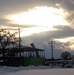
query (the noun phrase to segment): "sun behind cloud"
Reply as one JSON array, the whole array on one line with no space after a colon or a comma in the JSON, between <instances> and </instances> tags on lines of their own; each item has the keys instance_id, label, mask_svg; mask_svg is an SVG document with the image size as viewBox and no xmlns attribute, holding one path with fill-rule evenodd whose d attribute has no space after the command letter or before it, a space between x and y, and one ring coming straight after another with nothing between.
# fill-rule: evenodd
<instances>
[{"instance_id":1,"label":"sun behind cloud","mask_svg":"<svg viewBox=\"0 0 74 75\"><path fill-rule=\"evenodd\" d=\"M28 11L23 12L19 14L7 16L8 19L13 21L15 23L21 25L31 25L29 26L33 25L38 27L36 28L41 27L39 28L44 28L45 27L44 31L43 29L38 30L40 29L37 30L39 31L35 31L36 27L35 26L35 30L33 27L34 31L33 33L33 29L31 33L31 30L28 34L30 33L31 34L45 31L51 30L55 30L54 27L54 26L59 25L68 25L67 21L64 19L64 13L63 9L59 9L51 7L43 6L37 6L35 7L32 9L31 9Z\"/></svg>"}]
</instances>

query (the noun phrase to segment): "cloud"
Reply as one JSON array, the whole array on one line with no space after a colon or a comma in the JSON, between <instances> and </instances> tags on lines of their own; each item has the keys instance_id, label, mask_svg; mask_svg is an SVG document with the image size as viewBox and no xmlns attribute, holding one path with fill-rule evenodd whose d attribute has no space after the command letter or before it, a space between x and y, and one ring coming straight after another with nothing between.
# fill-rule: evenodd
<instances>
[{"instance_id":1,"label":"cloud","mask_svg":"<svg viewBox=\"0 0 74 75\"><path fill-rule=\"evenodd\" d=\"M43 32L39 34L34 34L30 36L22 37L22 41L23 39L22 43L25 45L29 45L30 46L29 42L30 44L30 42L34 42L37 48L41 48L45 50L46 50L46 55L47 57L51 57L51 49L49 48L48 41L52 39L52 38L55 39L65 38L70 37L74 37L74 29L71 29L74 28L73 23L74 25L74 0L0 0L0 26L16 27L35 27L32 25L33 26L25 25L22 26L14 23L13 25L10 20L6 19L4 19L4 16L9 15L15 14L26 11L33 8L33 7L38 6L46 6L50 7L61 8L65 10L63 11L67 14L65 14L66 18L65 16L66 19L69 23L69 25L70 27L67 26L55 26L55 28L59 29L56 31L51 31ZM60 48L56 47L55 46L54 57L60 55L64 48L65 51L66 48L69 49L68 46L72 44L71 42L68 42L64 44L59 42L58 41L59 47ZM59 6L56 6L57 3ZM71 27L72 27L73 28L69 28Z\"/></svg>"},{"instance_id":2,"label":"cloud","mask_svg":"<svg viewBox=\"0 0 74 75\"><path fill-rule=\"evenodd\" d=\"M31 45L29 44L33 42L35 44L36 48L39 48L45 50L45 56L48 58L52 57L51 56L51 48L48 43L49 43L50 40L51 42L52 38L54 42L55 41L54 48L54 57L57 58L59 57L62 52L68 50L66 51L70 51L70 50L69 46L73 44L71 39L71 43L70 41L63 43L64 42L60 42L53 39L58 39L62 38L62 39L70 37L74 37L74 30L67 26L58 26L54 27L60 30L55 31L51 31L43 32L39 34L34 34L30 36L22 37L22 41L23 39L22 44L29 46Z\"/></svg>"},{"instance_id":3,"label":"cloud","mask_svg":"<svg viewBox=\"0 0 74 75\"><path fill-rule=\"evenodd\" d=\"M66 14L65 17L66 15L66 19L69 23L69 26L73 28L74 28L73 23L74 25L74 0L62 0L61 4L60 2L59 5L62 9L63 8Z\"/></svg>"},{"instance_id":4,"label":"cloud","mask_svg":"<svg viewBox=\"0 0 74 75\"><path fill-rule=\"evenodd\" d=\"M11 13L20 12L31 8L37 6L55 6L56 3L58 2L58 3L62 1L60 0L0 0L0 10L1 8L0 12L7 13Z\"/></svg>"},{"instance_id":5,"label":"cloud","mask_svg":"<svg viewBox=\"0 0 74 75\"><path fill-rule=\"evenodd\" d=\"M42 32L38 34L34 34L29 36L23 37L25 38L30 38L32 42L34 41L38 41L37 42L39 41L40 42L44 41L42 42L47 41L48 41L52 39L53 38L54 39L58 39L62 38L63 40L63 38L74 37L74 30L67 26L57 26L59 27L55 27L60 30L52 31ZM30 39L26 40L28 41ZM24 38L24 40L25 40L25 39Z\"/></svg>"},{"instance_id":6,"label":"cloud","mask_svg":"<svg viewBox=\"0 0 74 75\"><path fill-rule=\"evenodd\" d=\"M22 25L14 23L13 22L13 21L6 19L1 18L0 21L0 26L2 27L6 26L4 27L9 27L13 28L11 27L22 28L30 28L36 26L34 25Z\"/></svg>"},{"instance_id":7,"label":"cloud","mask_svg":"<svg viewBox=\"0 0 74 75\"><path fill-rule=\"evenodd\" d=\"M0 16L2 17L6 15L10 15L15 14L22 12L27 11L30 9L34 8L36 6L45 6L58 8L59 7L55 5L58 3L62 3L61 4L60 8L62 8L66 10L72 9L73 7L73 2L72 4L73 0L69 1L71 0L0 0ZM72 16L70 15L68 15L66 19L70 22L70 24L74 23L70 21L74 18L73 17L73 13L71 11L72 15ZM69 19L70 17L71 19L71 20Z\"/></svg>"},{"instance_id":8,"label":"cloud","mask_svg":"<svg viewBox=\"0 0 74 75\"><path fill-rule=\"evenodd\" d=\"M48 7L52 6L55 7L55 3L62 1L60 0L59 1L57 0L53 1L55 0L0 0L0 25L2 25L7 26L5 25L15 27L19 26L20 28L21 26L22 25L12 24L10 23L11 21L7 19L3 18L7 15L11 15L15 14L26 11L35 7L36 6L50 6ZM21 27L29 27L29 25L24 25ZM33 26L33 25L32 24L32 26ZM31 27L31 26L30 25L30 27Z\"/></svg>"},{"instance_id":9,"label":"cloud","mask_svg":"<svg viewBox=\"0 0 74 75\"><path fill-rule=\"evenodd\" d=\"M49 36L47 37L46 38L62 38L70 37L74 36L74 29L71 28L67 26L56 26L54 27L59 30L54 31L49 31L45 32L40 35L36 36L39 37L41 36L41 37L45 38L44 36ZM34 36L35 36L35 35L34 34Z\"/></svg>"},{"instance_id":10,"label":"cloud","mask_svg":"<svg viewBox=\"0 0 74 75\"><path fill-rule=\"evenodd\" d=\"M74 7L73 9L74 6L74 2L73 4L74 0L72 3L72 0L63 0L61 3L62 8L66 9L67 10L74 10Z\"/></svg>"},{"instance_id":11,"label":"cloud","mask_svg":"<svg viewBox=\"0 0 74 75\"><path fill-rule=\"evenodd\" d=\"M9 20L5 19L0 19L0 24L6 24L10 21Z\"/></svg>"}]
</instances>

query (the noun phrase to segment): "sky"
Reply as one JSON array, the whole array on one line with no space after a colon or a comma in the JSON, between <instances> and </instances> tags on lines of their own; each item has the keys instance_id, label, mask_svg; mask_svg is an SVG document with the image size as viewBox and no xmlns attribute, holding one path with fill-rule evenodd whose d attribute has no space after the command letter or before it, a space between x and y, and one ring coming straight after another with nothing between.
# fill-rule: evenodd
<instances>
[{"instance_id":1,"label":"sky","mask_svg":"<svg viewBox=\"0 0 74 75\"><path fill-rule=\"evenodd\" d=\"M21 33L22 43L23 45L30 46L30 43L34 42L33 43L35 44L36 48L44 49L45 50L45 54L47 58L51 57L51 49L49 44L48 44L52 39L55 42L54 47L54 57L56 57L60 56L60 55L62 51L67 51L65 50L73 52L74 48L74 25L73 27L74 21L74 0L0 0L0 27L3 28L11 28L15 29L16 28L20 28Z\"/></svg>"}]
</instances>

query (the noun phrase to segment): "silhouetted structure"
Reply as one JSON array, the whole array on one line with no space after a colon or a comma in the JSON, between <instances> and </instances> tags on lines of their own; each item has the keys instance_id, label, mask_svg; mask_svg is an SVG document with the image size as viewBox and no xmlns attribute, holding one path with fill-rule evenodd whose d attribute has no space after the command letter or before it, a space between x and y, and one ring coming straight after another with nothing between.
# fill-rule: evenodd
<instances>
[{"instance_id":1,"label":"silhouetted structure","mask_svg":"<svg viewBox=\"0 0 74 75\"><path fill-rule=\"evenodd\" d=\"M37 50L35 50L36 56L37 57L39 57L39 54ZM32 48L36 49L34 43L29 44L33 47Z\"/></svg>"},{"instance_id":2,"label":"silhouetted structure","mask_svg":"<svg viewBox=\"0 0 74 75\"><path fill-rule=\"evenodd\" d=\"M6 65L9 66L20 66L20 51L21 53L21 64L22 66L35 65L43 65L44 63L45 58L45 54L44 50L39 49L35 48L28 47L24 47L19 50L19 48L16 48L6 49L5 55L6 53L5 57L6 61ZM0 56L0 60L2 63L0 65L2 65L3 61L1 60L3 60L2 56ZM39 55L39 57L37 57L36 52L37 51ZM0 52L1 54L0 55L2 55L2 51L0 48Z\"/></svg>"}]
</instances>

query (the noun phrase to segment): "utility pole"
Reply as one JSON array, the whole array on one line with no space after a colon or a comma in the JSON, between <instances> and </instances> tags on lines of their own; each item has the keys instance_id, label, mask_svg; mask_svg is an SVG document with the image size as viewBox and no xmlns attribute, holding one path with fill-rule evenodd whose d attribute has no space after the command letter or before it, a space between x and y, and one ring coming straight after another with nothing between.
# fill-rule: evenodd
<instances>
[{"instance_id":1,"label":"utility pole","mask_svg":"<svg viewBox=\"0 0 74 75\"><path fill-rule=\"evenodd\" d=\"M18 28L19 38L19 45L20 57L20 67L21 65L21 41L20 32L20 28Z\"/></svg>"},{"instance_id":2,"label":"utility pole","mask_svg":"<svg viewBox=\"0 0 74 75\"><path fill-rule=\"evenodd\" d=\"M19 38L19 44L20 56L21 58L21 49L20 51L21 47L21 41L20 32L20 28L18 28Z\"/></svg>"},{"instance_id":3,"label":"utility pole","mask_svg":"<svg viewBox=\"0 0 74 75\"><path fill-rule=\"evenodd\" d=\"M21 57L21 41L20 32L20 28L16 29L13 30L18 30L18 37L19 41L17 42L19 42L19 46L18 46L20 53L20 59Z\"/></svg>"},{"instance_id":4,"label":"utility pole","mask_svg":"<svg viewBox=\"0 0 74 75\"><path fill-rule=\"evenodd\" d=\"M52 69L53 67L53 58L54 60L53 55L53 46L54 42L53 41L49 41L48 45L49 43L51 46L51 53L52 65Z\"/></svg>"},{"instance_id":5,"label":"utility pole","mask_svg":"<svg viewBox=\"0 0 74 75\"><path fill-rule=\"evenodd\" d=\"M18 39L19 44L18 47L20 54L20 67L21 65L21 39L20 32L20 28L16 29L13 30L18 30L18 37L19 41Z\"/></svg>"}]
</instances>

